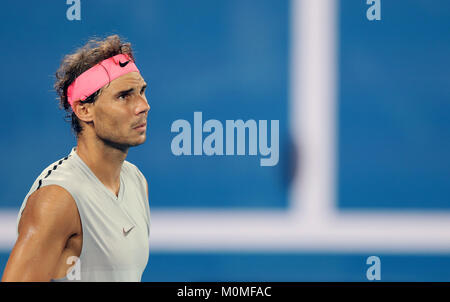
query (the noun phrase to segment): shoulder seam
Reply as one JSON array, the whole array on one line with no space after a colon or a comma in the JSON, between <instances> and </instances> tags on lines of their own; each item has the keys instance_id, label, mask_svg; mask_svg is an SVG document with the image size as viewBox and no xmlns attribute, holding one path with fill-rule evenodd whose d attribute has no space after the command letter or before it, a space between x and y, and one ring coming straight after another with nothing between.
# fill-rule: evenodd
<instances>
[{"instance_id":1,"label":"shoulder seam","mask_svg":"<svg viewBox=\"0 0 450 302\"><path fill-rule=\"evenodd\" d=\"M64 161L68 159L71 155L68 155L62 159L50 169L48 171L46 176L40 179L39 180L38 186L36 190L34 191L36 191L40 188L42 184L42 180L46 178L50 175L52 171L56 170Z\"/></svg>"}]
</instances>

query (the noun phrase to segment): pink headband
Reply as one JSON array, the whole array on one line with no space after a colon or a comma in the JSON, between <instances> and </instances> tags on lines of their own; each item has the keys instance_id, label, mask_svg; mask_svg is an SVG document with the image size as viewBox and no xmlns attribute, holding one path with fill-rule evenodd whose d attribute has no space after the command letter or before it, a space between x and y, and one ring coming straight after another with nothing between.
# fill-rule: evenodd
<instances>
[{"instance_id":1,"label":"pink headband","mask_svg":"<svg viewBox=\"0 0 450 302\"><path fill-rule=\"evenodd\" d=\"M83 101L92 94L104 86L122 75L132 72L139 72L139 71L135 64L127 54L120 54L104 60L84 72L71 83L67 90L68 103L73 107L73 103L77 100Z\"/></svg>"}]
</instances>

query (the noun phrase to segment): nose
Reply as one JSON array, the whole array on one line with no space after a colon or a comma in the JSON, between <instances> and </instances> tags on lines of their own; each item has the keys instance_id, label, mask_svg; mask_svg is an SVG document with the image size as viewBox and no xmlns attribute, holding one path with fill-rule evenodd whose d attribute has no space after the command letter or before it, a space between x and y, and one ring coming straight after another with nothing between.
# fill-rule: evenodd
<instances>
[{"instance_id":1,"label":"nose","mask_svg":"<svg viewBox=\"0 0 450 302\"><path fill-rule=\"evenodd\" d=\"M149 105L145 96L139 96L138 104L135 111L136 115L138 115L142 113L147 113L150 109L150 105Z\"/></svg>"}]
</instances>

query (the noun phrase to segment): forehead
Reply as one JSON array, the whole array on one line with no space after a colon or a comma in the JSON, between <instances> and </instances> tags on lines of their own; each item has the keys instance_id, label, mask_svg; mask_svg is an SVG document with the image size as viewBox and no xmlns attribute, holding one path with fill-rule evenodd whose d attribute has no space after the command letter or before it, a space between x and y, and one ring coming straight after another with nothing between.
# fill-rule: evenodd
<instances>
[{"instance_id":1,"label":"forehead","mask_svg":"<svg viewBox=\"0 0 450 302\"><path fill-rule=\"evenodd\" d=\"M104 90L107 91L114 92L122 90L125 90L138 87L145 85L145 81L139 72L131 72L126 74L125 74L114 80L108 85L106 86Z\"/></svg>"}]
</instances>

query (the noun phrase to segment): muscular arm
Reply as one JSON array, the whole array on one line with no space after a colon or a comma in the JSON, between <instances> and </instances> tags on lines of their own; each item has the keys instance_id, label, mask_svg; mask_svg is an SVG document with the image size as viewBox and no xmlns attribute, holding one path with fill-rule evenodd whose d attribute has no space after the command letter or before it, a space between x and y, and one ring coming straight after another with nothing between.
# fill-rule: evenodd
<instances>
[{"instance_id":1,"label":"muscular arm","mask_svg":"<svg viewBox=\"0 0 450 302\"><path fill-rule=\"evenodd\" d=\"M41 188L29 196L26 206L22 214L18 228L19 235L11 253L1 281L50 281L57 267L58 261L70 236L78 231L79 225L79 216L75 202L70 194L65 190L58 186L51 185Z\"/></svg>"}]
</instances>

